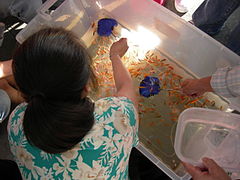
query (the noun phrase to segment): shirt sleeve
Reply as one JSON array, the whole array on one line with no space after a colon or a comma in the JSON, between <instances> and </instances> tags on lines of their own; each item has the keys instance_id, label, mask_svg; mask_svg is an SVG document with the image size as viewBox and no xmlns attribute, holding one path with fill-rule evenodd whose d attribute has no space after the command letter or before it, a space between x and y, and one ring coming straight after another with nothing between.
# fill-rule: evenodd
<instances>
[{"instance_id":1,"label":"shirt sleeve","mask_svg":"<svg viewBox=\"0 0 240 180\"><path fill-rule=\"evenodd\" d=\"M234 67L230 67L220 68L212 75L211 82L210 82L212 87L216 93L227 98L231 98L240 96L240 66L236 66Z\"/></svg>"},{"instance_id":2,"label":"shirt sleeve","mask_svg":"<svg viewBox=\"0 0 240 180\"><path fill-rule=\"evenodd\" d=\"M136 110L132 101L126 97L107 97L99 100L95 102L95 111L94 109L95 119L97 124L102 124L104 127L104 135L109 137L110 138L116 134L119 137L125 138L125 140L129 138L133 140L130 141L132 142L132 146L136 146L138 143L138 115L137 110ZM112 130L113 127L113 132Z\"/></svg>"}]
</instances>

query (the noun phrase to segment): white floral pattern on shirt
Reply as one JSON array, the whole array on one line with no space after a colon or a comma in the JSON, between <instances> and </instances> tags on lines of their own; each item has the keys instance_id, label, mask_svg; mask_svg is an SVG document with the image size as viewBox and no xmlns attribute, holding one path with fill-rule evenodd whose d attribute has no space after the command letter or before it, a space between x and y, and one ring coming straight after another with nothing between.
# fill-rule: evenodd
<instances>
[{"instance_id":1,"label":"white floral pattern on shirt","mask_svg":"<svg viewBox=\"0 0 240 180\"><path fill-rule=\"evenodd\" d=\"M15 158L21 172L23 179L39 179L43 180L48 179L86 179L91 180L95 179L99 180L116 179L128 179L128 161L132 147L137 145L138 141L138 137L137 132L138 128L137 115L132 102L128 99L124 97L106 97L95 102L95 123L92 129L74 148L66 152L59 154L49 154L29 144L23 132L22 123L27 104L25 103L20 104L13 112L10 117L8 128L9 139L11 150Z\"/></svg>"}]
</instances>

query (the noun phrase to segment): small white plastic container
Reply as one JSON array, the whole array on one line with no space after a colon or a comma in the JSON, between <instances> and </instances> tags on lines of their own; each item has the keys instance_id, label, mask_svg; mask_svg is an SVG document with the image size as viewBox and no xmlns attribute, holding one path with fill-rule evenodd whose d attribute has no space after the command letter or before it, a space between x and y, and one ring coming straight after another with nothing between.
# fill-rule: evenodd
<instances>
[{"instance_id":1,"label":"small white plastic container","mask_svg":"<svg viewBox=\"0 0 240 180\"><path fill-rule=\"evenodd\" d=\"M240 116L236 114L221 111L217 110L213 110L202 108L189 108L182 112L179 117L176 133L174 147L176 153L180 160L184 161L197 166L202 166L202 158L207 157L211 158L216 161L216 163L224 169L229 172L240 172Z\"/></svg>"}]
</instances>

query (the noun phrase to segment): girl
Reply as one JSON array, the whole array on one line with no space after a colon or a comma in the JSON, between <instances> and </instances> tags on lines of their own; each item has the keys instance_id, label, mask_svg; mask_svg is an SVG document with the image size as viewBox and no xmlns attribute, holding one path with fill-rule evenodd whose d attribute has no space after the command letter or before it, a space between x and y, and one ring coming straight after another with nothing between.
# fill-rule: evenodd
<instances>
[{"instance_id":1,"label":"girl","mask_svg":"<svg viewBox=\"0 0 240 180\"><path fill-rule=\"evenodd\" d=\"M51 28L42 30L28 38L17 50L13 58L12 66L13 70L13 74L17 85L25 101L14 110L11 115L8 126L8 131L11 150L15 158L24 179L128 179L128 163L129 157L132 147L136 145L138 141L137 131L138 125L136 107L136 99L131 78L121 61L121 57L124 55L128 48L126 39L122 39L112 45L110 50L110 54L117 93L115 97L107 97L94 102L88 97L89 85L93 85L96 89L96 82L94 74L91 67L91 60L86 51L81 45L78 38L71 33L62 29L55 29Z\"/></svg>"}]
</instances>

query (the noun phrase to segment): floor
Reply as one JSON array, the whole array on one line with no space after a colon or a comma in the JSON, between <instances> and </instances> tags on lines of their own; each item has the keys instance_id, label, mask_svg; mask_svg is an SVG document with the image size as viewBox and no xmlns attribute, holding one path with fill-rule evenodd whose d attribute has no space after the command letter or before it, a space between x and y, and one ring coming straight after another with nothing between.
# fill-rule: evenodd
<instances>
[{"instance_id":1,"label":"floor","mask_svg":"<svg viewBox=\"0 0 240 180\"><path fill-rule=\"evenodd\" d=\"M170 179L162 172L156 167L146 158L140 153L135 149L134 149L131 156L130 165L130 173L131 179L145 179L150 178L151 180L158 179L166 180ZM5 34L3 43L0 49L0 62L11 58L13 53L15 49L18 45L16 42L15 37L19 31L14 30L15 28ZM235 26L237 21L239 23L240 15L240 8L238 8L231 16L227 21L224 26L221 32L213 38L224 44L226 43L229 37L229 34ZM9 150L6 126L7 128L7 119L0 125L0 145L1 149L0 154L0 159L13 159L13 158ZM174 0L167 0L165 6L166 7L180 16L184 14L177 12L174 6ZM13 17L9 17L3 20L6 25L6 30L19 20Z\"/></svg>"}]
</instances>

